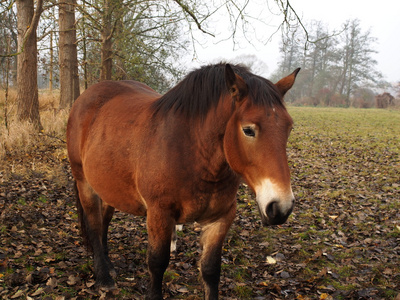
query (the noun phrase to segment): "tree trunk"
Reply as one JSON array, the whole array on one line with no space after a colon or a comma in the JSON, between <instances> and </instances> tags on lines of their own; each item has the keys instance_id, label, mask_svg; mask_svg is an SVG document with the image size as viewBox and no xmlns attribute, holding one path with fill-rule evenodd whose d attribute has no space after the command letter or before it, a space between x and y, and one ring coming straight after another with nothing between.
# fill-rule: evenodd
<instances>
[{"instance_id":1,"label":"tree trunk","mask_svg":"<svg viewBox=\"0 0 400 300\"><path fill-rule=\"evenodd\" d=\"M310 82L311 80L310 84L308 94L309 97L313 97L314 84L316 71L317 56L318 54L317 52L318 50L316 46L314 46L314 50L312 53L311 73Z\"/></svg>"},{"instance_id":2,"label":"tree trunk","mask_svg":"<svg viewBox=\"0 0 400 300\"><path fill-rule=\"evenodd\" d=\"M83 68L84 86L85 91L88 87L88 80L87 61L87 50L86 41L87 37L86 32L86 25L84 21L84 18L82 18L82 32L83 38L82 36L83 44L82 52L83 58L82 56Z\"/></svg>"},{"instance_id":3,"label":"tree trunk","mask_svg":"<svg viewBox=\"0 0 400 300\"><path fill-rule=\"evenodd\" d=\"M117 42L114 41L115 46L116 50L116 54L114 54L115 60L115 80L126 80L127 78L125 70L125 60L122 53L123 53L123 44L121 41ZM122 35L123 28L123 24L122 19L117 19L119 20L117 24L116 25L116 34L118 35Z\"/></svg>"},{"instance_id":4,"label":"tree trunk","mask_svg":"<svg viewBox=\"0 0 400 300\"><path fill-rule=\"evenodd\" d=\"M80 94L78 68L76 39L75 16L75 10L76 0L62 0L59 5L59 53L60 75L60 105L59 109L69 108L75 100Z\"/></svg>"},{"instance_id":5,"label":"tree trunk","mask_svg":"<svg viewBox=\"0 0 400 300\"><path fill-rule=\"evenodd\" d=\"M52 92L53 90L53 62L54 58L53 51L53 31L51 31L50 34L50 59L49 76L49 91Z\"/></svg>"},{"instance_id":6,"label":"tree trunk","mask_svg":"<svg viewBox=\"0 0 400 300\"><path fill-rule=\"evenodd\" d=\"M112 19L112 10L110 7L112 1L106 0L104 2L103 23L103 27L101 31L101 69L100 80L111 80L112 76L112 23L111 25Z\"/></svg>"},{"instance_id":7,"label":"tree trunk","mask_svg":"<svg viewBox=\"0 0 400 300\"><path fill-rule=\"evenodd\" d=\"M102 32L102 37L101 58L101 69L100 80L111 80L112 78L112 42L110 37L109 36L110 31L109 31L105 29Z\"/></svg>"},{"instance_id":8,"label":"tree trunk","mask_svg":"<svg viewBox=\"0 0 400 300\"><path fill-rule=\"evenodd\" d=\"M42 8L42 1L38 0L36 11L34 9L34 0L17 0L17 16L18 38L18 50L19 54L17 58L17 116L20 121L30 121L38 130L42 129L39 112L38 86L37 83L37 56L36 31Z\"/></svg>"},{"instance_id":9,"label":"tree trunk","mask_svg":"<svg viewBox=\"0 0 400 300\"><path fill-rule=\"evenodd\" d=\"M346 106L349 107L350 107L351 103L350 102L350 96L352 88L352 80L353 82L352 74L352 70L353 66L352 63L350 63L348 79L347 83L346 98Z\"/></svg>"}]
</instances>

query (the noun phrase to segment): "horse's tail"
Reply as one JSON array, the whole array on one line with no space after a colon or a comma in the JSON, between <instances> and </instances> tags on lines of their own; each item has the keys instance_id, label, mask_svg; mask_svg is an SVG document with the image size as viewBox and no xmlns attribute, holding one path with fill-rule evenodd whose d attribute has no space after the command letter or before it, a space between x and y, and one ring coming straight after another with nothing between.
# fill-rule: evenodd
<instances>
[{"instance_id":1,"label":"horse's tail","mask_svg":"<svg viewBox=\"0 0 400 300\"><path fill-rule=\"evenodd\" d=\"M74 179L74 190L76 198L76 204L78 216L78 221L80 229L80 232L83 239L84 244L88 250L92 251L91 244L90 246L88 235L88 230L87 226L86 215L83 209L79 195L79 191L78 190L76 181Z\"/></svg>"}]
</instances>

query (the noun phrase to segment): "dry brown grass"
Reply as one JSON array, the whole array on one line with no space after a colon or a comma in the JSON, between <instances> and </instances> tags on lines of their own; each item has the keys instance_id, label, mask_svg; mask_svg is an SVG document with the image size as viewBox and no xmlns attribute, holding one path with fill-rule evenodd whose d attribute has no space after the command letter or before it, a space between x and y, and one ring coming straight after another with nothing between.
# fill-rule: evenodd
<instances>
[{"instance_id":1,"label":"dry brown grass","mask_svg":"<svg viewBox=\"0 0 400 300\"><path fill-rule=\"evenodd\" d=\"M14 155L22 155L31 151L41 146L51 143L54 139L65 140L65 135L68 112L64 110L58 111L59 91L50 92L46 90L39 91L39 103L41 120L43 127L43 132L37 132L29 122L21 122L16 119L16 90L9 90L7 104L7 119L5 115L5 92L0 93L0 161L4 160L7 154ZM6 125L6 118L8 124Z\"/></svg>"}]
</instances>

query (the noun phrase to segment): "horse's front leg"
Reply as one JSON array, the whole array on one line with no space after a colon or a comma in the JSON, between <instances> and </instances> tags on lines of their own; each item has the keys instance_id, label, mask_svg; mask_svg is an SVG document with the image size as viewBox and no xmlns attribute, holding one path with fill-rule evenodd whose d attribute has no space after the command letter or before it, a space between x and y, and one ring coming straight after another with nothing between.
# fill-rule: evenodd
<instances>
[{"instance_id":1,"label":"horse's front leg","mask_svg":"<svg viewBox=\"0 0 400 300\"><path fill-rule=\"evenodd\" d=\"M236 211L236 206L234 202L227 213L212 223L205 224L202 230L201 241L201 245L203 250L200 262L200 269L205 291L205 299L207 300L218 299L218 288L220 279L221 267L221 260L222 248L225 237L234 219Z\"/></svg>"},{"instance_id":2,"label":"horse's front leg","mask_svg":"<svg viewBox=\"0 0 400 300\"><path fill-rule=\"evenodd\" d=\"M147 259L150 276L150 283L148 293L146 299L151 300L156 300L163 299L162 294L162 282L164 273L169 263L171 238L173 230L174 230L175 222L169 215L164 212L154 212L149 209L147 215L148 242Z\"/></svg>"}]
</instances>

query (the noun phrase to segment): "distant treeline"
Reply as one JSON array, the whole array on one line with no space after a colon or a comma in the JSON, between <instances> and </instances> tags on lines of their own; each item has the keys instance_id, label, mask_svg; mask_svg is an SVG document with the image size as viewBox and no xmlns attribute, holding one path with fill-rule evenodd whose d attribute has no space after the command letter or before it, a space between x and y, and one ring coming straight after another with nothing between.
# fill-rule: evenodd
<instances>
[{"instance_id":1,"label":"distant treeline","mask_svg":"<svg viewBox=\"0 0 400 300\"><path fill-rule=\"evenodd\" d=\"M321 21L314 21L306 26L308 30L308 40L302 31L296 31L289 37L285 37L281 43L281 58L278 69L273 76L277 78L292 71L298 67L302 68L295 85L287 100L295 105L358 107L377 107L382 108L397 104L395 98L387 92L377 98L378 91L382 92L389 88L399 94L400 90L400 82L393 88L389 83L384 81L382 74L376 69L377 61L372 57L376 52L373 47L377 39L371 36L369 31L363 31L358 19L346 21L340 30L330 31Z\"/></svg>"}]
</instances>

